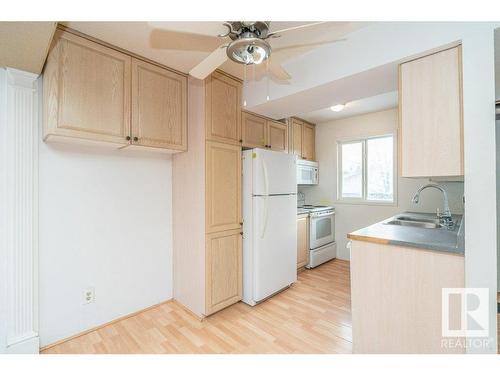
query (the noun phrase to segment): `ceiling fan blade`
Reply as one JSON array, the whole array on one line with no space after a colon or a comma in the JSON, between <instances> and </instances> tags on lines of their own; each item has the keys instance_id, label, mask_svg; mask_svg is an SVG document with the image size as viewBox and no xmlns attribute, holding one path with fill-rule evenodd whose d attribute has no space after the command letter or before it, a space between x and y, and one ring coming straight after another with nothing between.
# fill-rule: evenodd
<instances>
[{"instance_id":1,"label":"ceiling fan blade","mask_svg":"<svg viewBox=\"0 0 500 375\"><path fill-rule=\"evenodd\" d=\"M289 31L298 30L315 26L321 25L329 22L315 22L297 26L283 29L271 32L267 35L267 38L273 37L277 37L278 35Z\"/></svg>"},{"instance_id":2,"label":"ceiling fan blade","mask_svg":"<svg viewBox=\"0 0 500 375\"><path fill-rule=\"evenodd\" d=\"M291 79L291 77L289 73L285 70L281 64L277 62L273 63L272 60L269 63L268 70L269 72L273 77L274 78L279 81L287 81Z\"/></svg>"},{"instance_id":3,"label":"ceiling fan blade","mask_svg":"<svg viewBox=\"0 0 500 375\"><path fill-rule=\"evenodd\" d=\"M227 27L223 25L223 21L219 22L148 22L149 26L153 28L158 29L174 32L180 33L202 35L215 37L220 34L225 34L227 31Z\"/></svg>"},{"instance_id":4,"label":"ceiling fan blade","mask_svg":"<svg viewBox=\"0 0 500 375\"><path fill-rule=\"evenodd\" d=\"M272 50L273 52L286 51L297 49L310 48L310 49L321 46L335 43L339 42L348 41L346 40L348 39L345 38L341 39L336 39L327 41L323 41L311 43L306 43L293 45L277 48L273 48Z\"/></svg>"},{"instance_id":5,"label":"ceiling fan blade","mask_svg":"<svg viewBox=\"0 0 500 375\"><path fill-rule=\"evenodd\" d=\"M226 45L223 45L218 48L192 69L189 73L192 76L199 79L205 79L209 75L227 60Z\"/></svg>"},{"instance_id":6,"label":"ceiling fan blade","mask_svg":"<svg viewBox=\"0 0 500 375\"><path fill-rule=\"evenodd\" d=\"M182 33L158 29L153 29L150 34L150 47L157 49L177 50L198 51L202 51L211 52L223 43L223 39L212 36Z\"/></svg>"}]
</instances>

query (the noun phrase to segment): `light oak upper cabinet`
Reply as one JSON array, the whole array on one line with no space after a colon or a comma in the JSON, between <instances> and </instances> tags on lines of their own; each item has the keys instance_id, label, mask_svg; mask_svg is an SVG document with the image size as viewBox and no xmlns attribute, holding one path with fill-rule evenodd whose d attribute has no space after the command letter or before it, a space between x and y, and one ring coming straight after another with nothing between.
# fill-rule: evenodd
<instances>
[{"instance_id":1,"label":"light oak upper cabinet","mask_svg":"<svg viewBox=\"0 0 500 375\"><path fill-rule=\"evenodd\" d=\"M242 144L241 133L241 83L238 81L220 72L216 71L206 79L206 101L206 135L207 139L232 144Z\"/></svg>"},{"instance_id":2,"label":"light oak upper cabinet","mask_svg":"<svg viewBox=\"0 0 500 375\"><path fill-rule=\"evenodd\" d=\"M297 218L297 270L305 266L309 263L309 219L306 215L305 217L301 217Z\"/></svg>"},{"instance_id":3,"label":"light oak upper cabinet","mask_svg":"<svg viewBox=\"0 0 500 375\"><path fill-rule=\"evenodd\" d=\"M127 144L130 128L130 95L131 57L127 55L70 33L57 30L48 57L43 77L44 95L44 139L55 138L59 136L123 144Z\"/></svg>"},{"instance_id":4,"label":"light oak upper cabinet","mask_svg":"<svg viewBox=\"0 0 500 375\"><path fill-rule=\"evenodd\" d=\"M206 314L208 315L237 302L242 299L242 242L239 230L215 233L207 235L205 272L207 276L205 297L206 309Z\"/></svg>"},{"instance_id":5,"label":"light oak upper cabinet","mask_svg":"<svg viewBox=\"0 0 500 375\"><path fill-rule=\"evenodd\" d=\"M315 160L315 126L307 123L303 123L302 130L302 158L309 160Z\"/></svg>"},{"instance_id":6,"label":"light oak upper cabinet","mask_svg":"<svg viewBox=\"0 0 500 375\"><path fill-rule=\"evenodd\" d=\"M206 142L206 229L207 233L241 228L241 147L217 142Z\"/></svg>"},{"instance_id":7,"label":"light oak upper cabinet","mask_svg":"<svg viewBox=\"0 0 500 375\"><path fill-rule=\"evenodd\" d=\"M289 151L303 159L310 160L315 160L315 125L301 120L296 118L290 118L291 139L290 140L291 148L292 149Z\"/></svg>"},{"instance_id":8,"label":"light oak upper cabinet","mask_svg":"<svg viewBox=\"0 0 500 375\"><path fill-rule=\"evenodd\" d=\"M267 145L267 120L263 117L247 112L242 112L242 141L244 147L252 148L256 147L263 148Z\"/></svg>"},{"instance_id":9,"label":"light oak upper cabinet","mask_svg":"<svg viewBox=\"0 0 500 375\"><path fill-rule=\"evenodd\" d=\"M258 115L248 112L242 112L242 143L244 147L251 148L269 148L276 151L288 152L288 125L284 123L277 121Z\"/></svg>"},{"instance_id":10,"label":"light oak upper cabinet","mask_svg":"<svg viewBox=\"0 0 500 375\"><path fill-rule=\"evenodd\" d=\"M292 137L291 143L292 153L299 156L300 157L302 157L302 128L303 122L295 118L291 118L290 121L290 125L291 129Z\"/></svg>"},{"instance_id":11,"label":"light oak upper cabinet","mask_svg":"<svg viewBox=\"0 0 500 375\"><path fill-rule=\"evenodd\" d=\"M181 150L187 150L187 78L175 73L157 66L134 58L132 62L132 126L131 137L132 144L144 146L157 147Z\"/></svg>"},{"instance_id":12,"label":"light oak upper cabinet","mask_svg":"<svg viewBox=\"0 0 500 375\"><path fill-rule=\"evenodd\" d=\"M267 120L267 140L269 148L276 151L288 152L288 125L277 121Z\"/></svg>"},{"instance_id":13,"label":"light oak upper cabinet","mask_svg":"<svg viewBox=\"0 0 500 375\"><path fill-rule=\"evenodd\" d=\"M452 176L463 176L463 139L461 46L459 46L405 63L400 65L400 88L399 92L401 173L403 177Z\"/></svg>"}]
</instances>

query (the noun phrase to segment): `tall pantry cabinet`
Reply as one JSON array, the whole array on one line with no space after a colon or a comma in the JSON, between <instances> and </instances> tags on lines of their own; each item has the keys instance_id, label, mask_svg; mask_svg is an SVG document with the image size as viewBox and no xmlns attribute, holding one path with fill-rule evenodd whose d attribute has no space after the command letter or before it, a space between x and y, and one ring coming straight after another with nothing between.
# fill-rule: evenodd
<instances>
[{"instance_id":1,"label":"tall pantry cabinet","mask_svg":"<svg viewBox=\"0 0 500 375\"><path fill-rule=\"evenodd\" d=\"M174 298L199 317L207 316L240 300L242 296L242 233L241 186L241 82L226 74L217 71L203 81L192 78L188 78L188 152L173 155L173 208L176 213L173 218L174 264Z\"/></svg>"}]
</instances>

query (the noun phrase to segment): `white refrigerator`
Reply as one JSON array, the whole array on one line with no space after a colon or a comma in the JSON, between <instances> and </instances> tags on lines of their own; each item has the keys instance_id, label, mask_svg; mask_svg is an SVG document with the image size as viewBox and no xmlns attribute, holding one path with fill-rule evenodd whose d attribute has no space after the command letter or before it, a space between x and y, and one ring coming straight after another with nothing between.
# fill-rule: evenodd
<instances>
[{"instance_id":1,"label":"white refrigerator","mask_svg":"<svg viewBox=\"0 0 500 375\"><path fill-rule=\"evenodd\" d=\"M243 301L252 306L289 286L297 280L297 230L296 225L297 209L296 156L286 153L260 149L243 151Z\"/></svg>"}]
</instances>

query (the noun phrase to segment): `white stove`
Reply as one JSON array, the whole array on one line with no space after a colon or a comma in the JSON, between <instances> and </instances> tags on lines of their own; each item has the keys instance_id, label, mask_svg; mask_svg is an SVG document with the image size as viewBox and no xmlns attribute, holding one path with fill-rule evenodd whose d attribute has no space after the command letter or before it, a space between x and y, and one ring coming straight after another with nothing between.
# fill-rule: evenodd
<instances>
[{"instance_id":1,"label":"white stove","mask_svg":"<svg viewBox=\"0 0 500 375\"><path fill-rule=\"evenodd\" d=\"M299 213L309 213L309 245L310 251L309 264L305 267L309 268L313 268L323 263L336 257L335 226L335 210L333 206L311 205L305 205L298 207Z\"/></svg>"},{"instance_id":2,"label":"white stove","mask_svg":"<svg viewBox=\"0 0 500 375\"><path fill-rule=\"evenodd\" d=\"M298 210L302 210L305 212L315 212L329 210L334 210L334 207L330 206L318 205L303 205L298 207Z\"/></svg>"}]
</instances>

